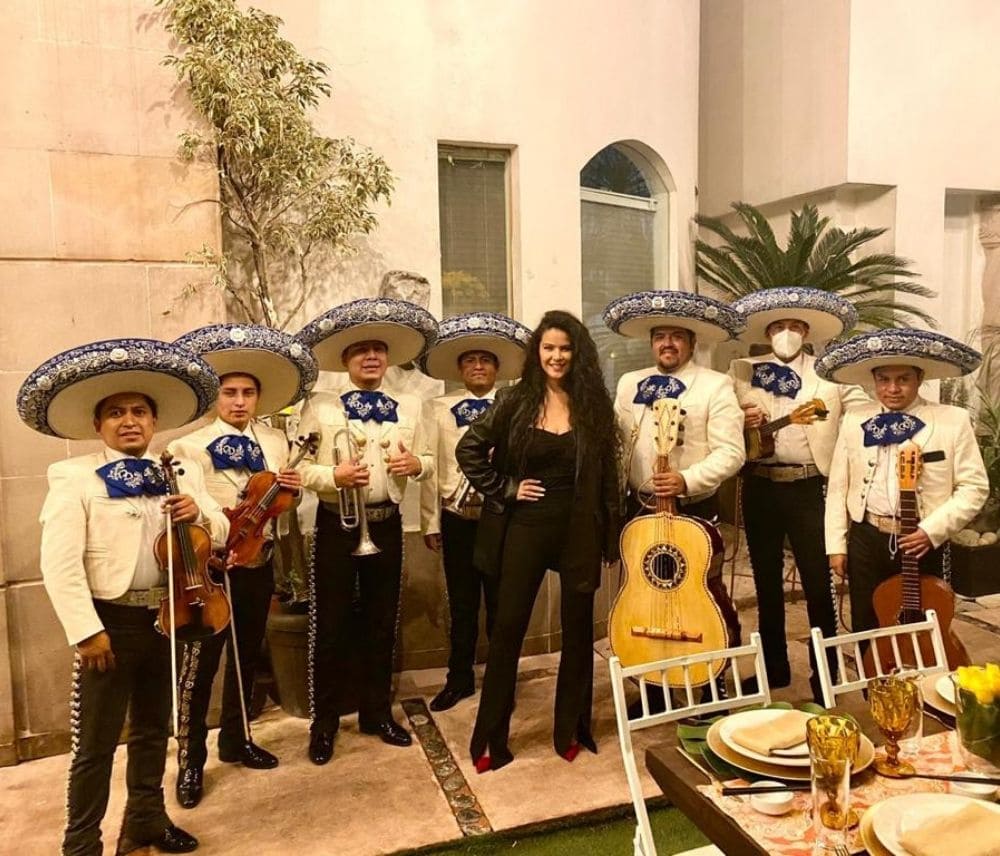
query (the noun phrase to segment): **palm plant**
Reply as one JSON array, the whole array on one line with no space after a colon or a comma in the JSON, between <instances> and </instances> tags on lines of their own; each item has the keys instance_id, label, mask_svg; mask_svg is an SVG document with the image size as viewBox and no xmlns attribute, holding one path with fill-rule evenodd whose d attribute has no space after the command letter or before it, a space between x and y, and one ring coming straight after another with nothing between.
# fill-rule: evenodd
<instances>
[{"instance_id":1,"label":"palm plant","mask_svg":"<svg viewBox=\"0 0 1000 856\"><path fill-rule=\"evenodd\" d=\"M897 293L922 297L934 297L935 292L913 281L918 274L909 269L912 262L890 253L870 254L852 260L851 255L863 245L882 235L887 229L854 229L848 232L836 227L829 227L830 217L820 217L816 206L805 205L800 212L791 211L791 225L785 248L779 246L768 220L756 207L744 202L731 204L748 230L748 235L737 234L719 218L697 215L695 222L724 240L723 245L715 246L701 240L696 241L697 275L725 295L734 299L766 288L795 286L808 287L834 292L850 300L859 313L859 327L884 328L912 325L916 320L936 328L934 318L917 306L896 300Z\"/></svg>"}]
</instances>

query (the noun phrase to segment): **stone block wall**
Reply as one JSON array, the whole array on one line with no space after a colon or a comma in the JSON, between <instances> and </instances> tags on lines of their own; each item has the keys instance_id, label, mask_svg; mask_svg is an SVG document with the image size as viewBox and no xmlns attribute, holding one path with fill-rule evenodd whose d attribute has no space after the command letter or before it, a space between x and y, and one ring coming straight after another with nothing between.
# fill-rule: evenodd
<instances>
[{"instance_id":1,"label":"stone block wall","mask_svg":"<svg viewBox=\"0 0 1000 856\"><path fill-rule=\"evenodd\" d=\"M223 313L221 299L206 288L192 298L183 293L204 275L184 260L204 244L219 246L218 214L213 204L198 202L217 196L216 178L210 165L183 166L175 157L178 131L192 122L187 104L175 91L172 72L160 64L169 47L151 0L10 0L0 30L0 206L4 225L0 233L0 668L0 765L66 748L71 654L40 580L38 515L46 490L45 468L53 461L96 448L96 443L68 442L35 434L19 422L14 405L17 390L29 371L55 352L94 339L130 336L170 339Z\"/></svg>"}]
</instances>

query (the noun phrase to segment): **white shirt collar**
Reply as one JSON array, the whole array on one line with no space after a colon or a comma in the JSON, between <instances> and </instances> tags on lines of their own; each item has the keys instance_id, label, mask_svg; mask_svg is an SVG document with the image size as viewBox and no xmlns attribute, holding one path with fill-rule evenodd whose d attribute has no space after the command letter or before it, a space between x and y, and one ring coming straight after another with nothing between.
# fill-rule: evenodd
<instances>
[{"instance_id":1,"label":"white shirt collar","mask_svg":"<svg viewBox=\"0 0 1000 856\"><path fill-rule=\"evenodd\" d=\"M104 443L103 455L107 463L111 463L116 461L130 458L134 460L144 460L156 463L154 458L149 453L148 447L145 453L139 456L135 456L122 452L113 449Z\"/></svg>"},{"instance_id":2,"label":"white shirt collar","mask_svg":"<svg viewBox=\"0 0 1000 856\"><path fill-rule=\"evenodd\" d=\"M256 439L253 430L253 424L254 420L250 420L245 429L241 431L234 426L228 423L220 417L217 417L212 424L212 428L217 432L218 436L234 435L246 437L250 439Z\"/></svg>"}]
</instances>

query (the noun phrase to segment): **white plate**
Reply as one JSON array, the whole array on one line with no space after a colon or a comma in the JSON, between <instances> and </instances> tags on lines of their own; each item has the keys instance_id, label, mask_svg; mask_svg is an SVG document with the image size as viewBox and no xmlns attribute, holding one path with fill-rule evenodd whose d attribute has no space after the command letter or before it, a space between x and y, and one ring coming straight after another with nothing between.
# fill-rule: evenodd
<instances>
[{"instance_id":1,"label":"white plate","mask_svg":"<svg viewBox=\"0 0 1000 856\"><path fill-rule=\"evenodd\" d=\"M872 830L880 843L895 856L913 856L900 842L900 836L907 831L933 819L953 814L971 803L976 803L1000 813L1000 806L963 796L946 793L923 793L902 795L884 800L873 807Z\"/></svg>"},{"instance_id":2,"label":"white plate","mask_svg":"<svg viewBox=\"0 0 1000 856\"><path fill-rule=\"evenodd\" d=\"M803 755L786 756L773 755L766 755L751 751L733 740L732 735L737 729L747 726L757 726L776 719L787 714L789 710L777 709L765 709L744 711L726 717L720 724L719 737L732 751L751 759L778 766L809 767L808 749Z\"/></svg>"},{"instance_id":3,"label":"white plate","mask_svg":"<svg viewBox=\"0 0 1000 856\"><path fill-rule=\"evenodd\" d=\"M941 676L935 683L935 689L940 696L954 706L956 703L954 682L951 679L951 673Z\"/></svg>"}]
</instances>

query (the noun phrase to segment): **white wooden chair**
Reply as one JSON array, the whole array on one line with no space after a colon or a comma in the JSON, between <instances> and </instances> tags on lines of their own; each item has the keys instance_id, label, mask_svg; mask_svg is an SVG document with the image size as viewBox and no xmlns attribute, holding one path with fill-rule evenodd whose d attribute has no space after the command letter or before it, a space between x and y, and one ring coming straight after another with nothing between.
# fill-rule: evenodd
<instances>
[{"instance_id":1,"label":"white wooden chair","mask_svg":"<svg viewBox=\"0 0 1000 856\"><path fill-rule=\"evenodd\" d=\"M861 642L889 638L896 662L902 661L899 647L901 639L907 639L912 646L916 660L916 668L908 667L905 672L925 675L948 671L948 665L940 626L935 610L927 610L925 621L828 637L824 637L819 628L811 628L813 650L824 699L824 706L829 708L835 705L837 696L849 692L864 689L871 678L885 675L891 670L883 667L877 645L871 645L875 669L874 674L867 674L863 662ZM934 662L926 664L920 650L919 642L920 636L929 636L934 654ZM838 680L833 682L826 653L831 649L835 651L838 668ZM858 677L854 680L848 680L845 650L852 654Z\"/></svg>"},{"instance_id":2,"label":"white wooden chair","mask_svg":"<svg viewBox=\"0 0 1000 856\"><path fill-rule=\"evenodd\" d=\"M618 732L623 762L637 821L633 842L635 856L657 856L632 743L632 732L676 721L682 718L771 702L759 633L754 632L748 645L695 655L683 656L623 668L619 658L613 655L609 661ZM691 681L691 668L721 659L728 660L733 672L735 696L721 699L715 679L708 681L712 698L705 702L695 701L700 698ZM625 688L631 680L638 681L642 712L640 716L629 720ZM666 679L667 670L683 669L685 687L677 691L682 697L681 703L675 706ZM650 683L663 688L665 711L655 714L650 712L647 687ZM741 660L749 677L751 668L757 679L758 691L752 694L742 693L740 667ZM715 848L701 848L688 852L687 856L723 852ZM651 672L659 675L659 680L650 680Z\"/></svg>"}]
</instances>

